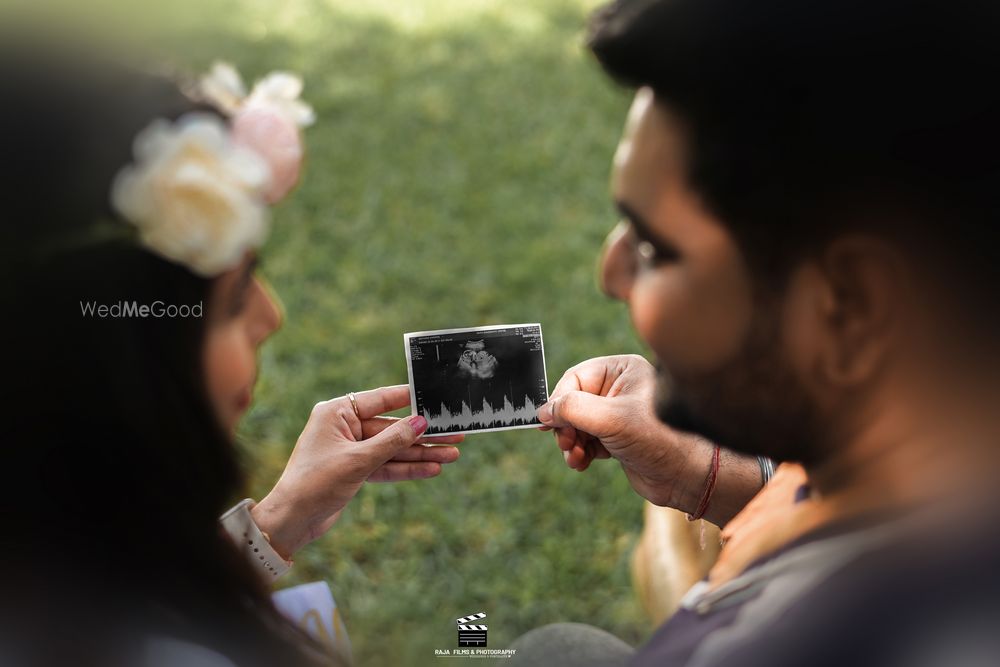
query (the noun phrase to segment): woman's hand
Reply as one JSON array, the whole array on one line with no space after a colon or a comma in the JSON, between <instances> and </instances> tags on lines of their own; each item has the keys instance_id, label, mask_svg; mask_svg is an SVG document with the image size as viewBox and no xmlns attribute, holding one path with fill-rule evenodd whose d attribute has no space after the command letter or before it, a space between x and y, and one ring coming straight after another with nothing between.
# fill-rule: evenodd
<instances>
[{"instance_id":1,"label":"woman's hand","mask_svg":"<svg viewBox=\"0 0 1000 667\"><path fill-rule=\"evenodd\" d=\"M355 393L360 420L347 396L319 403L315 406L282 474L272 491L250 511L261 530L269 535L272 547L286 559L303 546L325 533L332 525L365 481L388 482L428 478L440 474L442 465L456 460L460 454L456 447L425 447L423 443L452 444L462 441L463 436L420 437L427 427L426 420L420 416L398 419L379 415L409 405L409 392L407 384Z\"/></svg>"}]
</instances>

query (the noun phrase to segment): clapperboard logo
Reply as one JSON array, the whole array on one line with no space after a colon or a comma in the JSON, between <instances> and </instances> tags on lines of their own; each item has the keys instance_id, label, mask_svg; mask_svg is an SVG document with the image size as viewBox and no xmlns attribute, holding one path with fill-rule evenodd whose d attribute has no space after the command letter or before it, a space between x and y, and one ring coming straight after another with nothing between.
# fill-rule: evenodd
<instances>
[{"instance_id":1,"label":"clapperboard logo","mask_svg":"<svg viewBox=\"0 0 1000 667\"><path fill-rule=\"evenodd\" d=\"M472 622L485 618L488 615L484 612L480 612L456 619L458 634L458 647L483 647L487 646L487 636L488 626L483 624L473 624Z\"/></svg>"}]
</instances>

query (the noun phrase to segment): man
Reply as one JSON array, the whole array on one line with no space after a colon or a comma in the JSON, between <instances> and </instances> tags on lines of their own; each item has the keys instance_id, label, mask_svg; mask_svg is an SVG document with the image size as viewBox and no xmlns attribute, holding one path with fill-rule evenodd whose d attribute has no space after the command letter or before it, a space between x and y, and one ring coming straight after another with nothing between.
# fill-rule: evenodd
<instances>
[{"instance_id":1,"label":"man","mask_svg":"<svg viewBox=\"0 0 1000 667\"><path fill-rule=\"evenodd\" d=\"M622 645L564 627L548 637L577 663L590 658L573 646L592 646L602 660L628 659L635 665L1000 665L1000 595L997 481L1000 377L996 345L1000 286L994 228L1000 213L1000 120L1000 13L992 5L962 0L818 0L814 2L713 0L618 1L597 14L589 45L610 76L637 91L614 162L612 193L624 219L609 237L601 266L604 290L629 305L633 325L657 357L655 412L648 405L654 374L641 358L615 357L592 360L568 371L538 415L554 431L569 466L583 470L596 458L616 458L638 494L725 523L755 486L751 459L726 454L696 435L743 454L803 463L806 477L767 488L745 511L729 570L692 589L676 615L633 655ZM530 661L542 646L528 635L520 646Z\"/></svg>"}]
</instances>

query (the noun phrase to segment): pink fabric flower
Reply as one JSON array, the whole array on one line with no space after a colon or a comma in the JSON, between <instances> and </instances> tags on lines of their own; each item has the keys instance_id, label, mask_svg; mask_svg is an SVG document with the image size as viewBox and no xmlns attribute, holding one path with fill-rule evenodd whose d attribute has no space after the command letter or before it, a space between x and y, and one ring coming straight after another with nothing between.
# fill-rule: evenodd
<instances>
[{"instance_id":1,"label":"pink fabric flower","mask_svg":"<svg viewBox=\"0 0 1000 667\"><path fill-rule=\"evenodd\" d=\"M231 117L234 142L259 154L271 169L271 184L263 193L267 202L272 205L285 197L298 183L304 155L301 129L313 123L316 117L311 107L300 99L303 86L300 78L287 72L273 72L257 82L248 95L242 79L234 66L218 61L201 81L200 86L202 95Z\"/></svg>"},{"instance_id":2,"label":"pink fabric flower","mask_svg":"<svg viewBox=\"0 0 1000 667\"><path fill-rule=\"evenodd\" d=\"M236 144L247 147L257 153L270 166L271 176L269 185L264 192L265 199L271 205L284 198L298 183L304 154L301 132L294 120L274 109L266 106L246 105L234 117L232 121L233 140Z\"/></svg>"}]
</instances>

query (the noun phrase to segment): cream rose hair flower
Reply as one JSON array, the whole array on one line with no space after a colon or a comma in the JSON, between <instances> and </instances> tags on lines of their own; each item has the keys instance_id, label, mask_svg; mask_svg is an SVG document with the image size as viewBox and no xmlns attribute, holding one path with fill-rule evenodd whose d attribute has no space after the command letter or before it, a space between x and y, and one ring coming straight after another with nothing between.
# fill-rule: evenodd
<instances>
[{"instance_id":1,"label":"cream rose hair flower","mask_svg":"<svg viewBox=\"0 0 1000 667\"><path fill-rule=\"evenodd\" d=\"M134 161L119 172L112 185L111 201L116 210L138 228L141 243L157 254L188 267L197 274L207 277L215 276L237 265L247 251L260 246L267 236L269 220L264 194L272 182L268 162L256 152L234 140L223 119L208 113L189 113L172 123L164 119L155 120L135 138L133 147Z\"/></svg>"}]
</instances>

